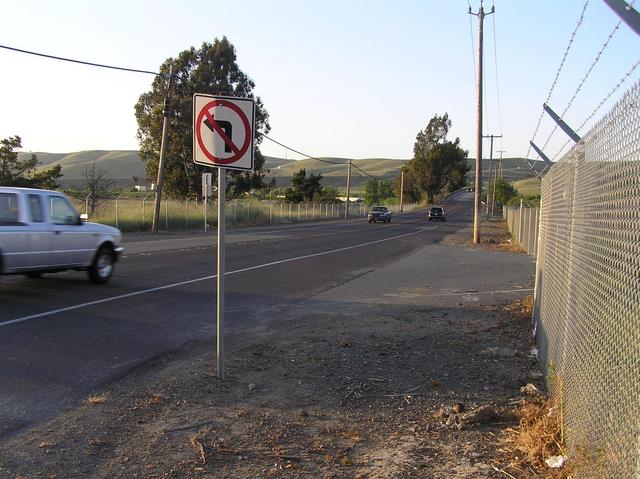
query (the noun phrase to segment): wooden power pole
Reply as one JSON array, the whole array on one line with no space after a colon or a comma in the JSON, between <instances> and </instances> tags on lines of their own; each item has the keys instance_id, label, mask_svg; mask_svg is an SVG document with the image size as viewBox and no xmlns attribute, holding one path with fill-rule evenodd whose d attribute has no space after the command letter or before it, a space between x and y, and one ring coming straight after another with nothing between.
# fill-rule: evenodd
<instances>
[{"instance_id":1,"label":"wooden power pole","mask_svg":"<svg viewBox=\"0 0 640 479\"><path fill-rule=\"evenodd\" d=\"M160 213L162 191L164 180L164 173L167 145L169 122L170 118L172 115L171 103L174 85L174 80L173 67L170 67L169 74L169 83L167 92L164 103L163 117L163 123L158 170L156 185L156 193L154 209L154 213L152 227L152 233L157 233Z\"/></svg>"},{"instance_id":2,"label":"wooden power pole","mask_svg":"<svg viewBox=\"0 0 640 479\"><path fill-rule=\"evenodd\" d=\"M352 160L350 158L348 164L347 177L346 194L345 215L345 220L349 220L349 215L350 195L351 173Z\"/></svg>"},{"instance_id":3,"label":"wooden power pole","mask_svg":"<svg viewBox=\"0 0 640 479\"><path fill-rule=\"evenodd\" d=\"M478 67L477 90L477 122L476 143L477 147L476 168L474 204L474 223L473 240L474 244L480 243L480 219L482 179L482 131L483 125L482 121L483 109L483 21L485 16L495 13L495 8L493 7L490 13L485 13L483 7L481 0L479 9L477 13L473 13L470 6L468 14L477 16L479 24L478 33Z\"/></svg>"}]
</instances>

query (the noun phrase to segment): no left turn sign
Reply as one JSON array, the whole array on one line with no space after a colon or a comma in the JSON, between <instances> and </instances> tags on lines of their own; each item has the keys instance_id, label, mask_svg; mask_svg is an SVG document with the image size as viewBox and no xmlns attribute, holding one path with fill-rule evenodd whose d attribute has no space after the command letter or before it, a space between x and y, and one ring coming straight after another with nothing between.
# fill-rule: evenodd
<instances>
[{"instance_id":1,"label":"no left turn sign","mask_svg":"<svg viewBox=\"0 0 640 479\"><path fill-rule=\"evenodd\" d=\"M243 170L253 170L254 125L255 111L254 99L205 95L196 93L193 98L193 148L194 162L204 166Z\"/></svg>"}]
</instances>

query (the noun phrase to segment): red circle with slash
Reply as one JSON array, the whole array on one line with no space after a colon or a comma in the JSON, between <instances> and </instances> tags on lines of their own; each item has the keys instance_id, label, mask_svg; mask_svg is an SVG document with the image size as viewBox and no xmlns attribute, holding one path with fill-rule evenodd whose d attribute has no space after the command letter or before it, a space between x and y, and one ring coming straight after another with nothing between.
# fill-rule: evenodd
<instances>
[{"instance_id":1,"label":"red circle with slash","mask_svg":"<svg viewBox=\"0 0 640 479\"><path fill-rule=\"evenodd\" d=\"M228 165L240 160L249 148L251 140L251 129L249 121L247 117L240 107L230 101L222 99L216 99L206 104L199 113L196 123L196 137L199 145L205 156L215 164L221 164ZM208 111L217 106L227 107L238 115L245 129L245 139L241 148L238 148L220 126L216 122L213 116ZM227 158L223 158L217 157L207 150L202 139L201 130L205 120L208 119L216 133L221 136L226 145L232 150L234 154Z\"/></svg>"}]
</instances>

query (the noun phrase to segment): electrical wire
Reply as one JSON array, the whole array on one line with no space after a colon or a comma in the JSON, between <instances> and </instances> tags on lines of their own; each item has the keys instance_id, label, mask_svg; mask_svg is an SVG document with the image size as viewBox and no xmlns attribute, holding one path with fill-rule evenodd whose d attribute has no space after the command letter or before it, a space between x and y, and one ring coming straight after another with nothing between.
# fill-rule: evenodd
<instances>
[{"instance_id":1,"label":"electrical wire","mask_svg":"<svg viewBox=\"0 0 640 479\"><path fill-rule=\"evenodd\" d=\"M501 109L500 92L498 72L497 42L496 38L495 15L492 16L493 30L494 58L495 72L496 87L497 109L498 116L499 130L500 135L502 135L502 126Z\"/></svg>"},{"instance_id":2,"label":"electrical wire","mask_svg":"<svg viewBox=\"0 0 640 479\"><path fill-rule=\"evenodd\" d=\"M86 61L77 60L58 56L41 53L17 48L4 45L0 45L0 48L16 52L37 56L55 60L63 61L97 67L116 70L147 74L158 76L163 76L162 74L155 72L144 70L109 65Z\"/></svg>"},{"instance_id":3,"label":"electrical wire","mask_svg":"<svg viewBox=\"0 0 640 479\"><path fill-rule=\"evenodd\" d=\"M41 53L17 48L5 45L0 45L0 48L12 51L46 58L54 60L62 61L90 66L122 71L137 73L148 74L156 76L165 76L159 73L146 70L137 69L115 66L80 60L73 59L59 56ZM258 133L258 134L271 141L291 151L313 160L329 164L344 165L344 163L325 160L311 156L287 146L271 138L264 134ZM362 173L373 178L376 176L371 175L352 163L353 167L360 171Z\"/></svg>"},{"instance_id":4,"label":"electrical wire","mask_svg":"<svg viewBox=\"0 0 640 479\"><path fill-rule=\"evenodd\" d=\"M358 170L362 173L367 176L375 179L380 178L366 172L352 162L351 164L354 168Z\"/></svg>"},{"instance_id":5,"label":"electrical wire","mask_svg":"<svg viewBox=\"0 0 640 479\"><path fill-rule=\"evenodd\" d=\"M311 156L298 150L292 148L276 140L271 138L265 134L259 133L258 134L272 142L288 150L296 153L310 159L329 164L339 165L343 165L348 164L343 162L335 162ZM372 178L380 178L366 172L356 165L355 165L352 160L351 164L354 168L358 170L363 174Z\"/></svg>"},{"instance_id":6,"label":"electrical wire","mask_svg":"<svg viewBox=\"0 0 640 479\"><path fill-rule=\"evenodd\" d=\"M475 58L475 48L473 30L473 26L471 16L472 15L471 10L471 6L469 2L468 1L469 7L469 22L470 28L471 50L472 62L474 74L474 85L477 84L477 72Z\"/></svg>"},{"instance_id":7,"label":"electrical wire","mask_svg":"<svg viewBox=\"0 0 640 479\"><path fill-rule=\"evenodd\" d=\"M280 146L288 150L296 153L310 159L329 164L344 165L344 163L340 162L335 162L314 157L292 148L278 141L271 138L265 134L261 133L257 134Z\"/></svg>"}]
</instances>

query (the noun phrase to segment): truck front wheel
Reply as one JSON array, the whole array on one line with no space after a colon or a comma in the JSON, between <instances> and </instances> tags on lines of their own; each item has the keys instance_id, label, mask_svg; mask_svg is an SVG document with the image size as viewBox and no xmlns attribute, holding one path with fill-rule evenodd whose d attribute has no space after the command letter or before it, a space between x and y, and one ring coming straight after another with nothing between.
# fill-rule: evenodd
<instances>
[{"instance_id":1,"label":"truck front wheel","mask_svg":"<svg viewBox=\"0 0 640 479\"><path fill-rule=\"evenodd\" d=\"M98 284L104 284L108 282L113 274L114 264L114 255L112 249L106 246L100 248L97 253L92 264L89 268L88 272L91 282Z\"/></svg>"}]
</instances>

